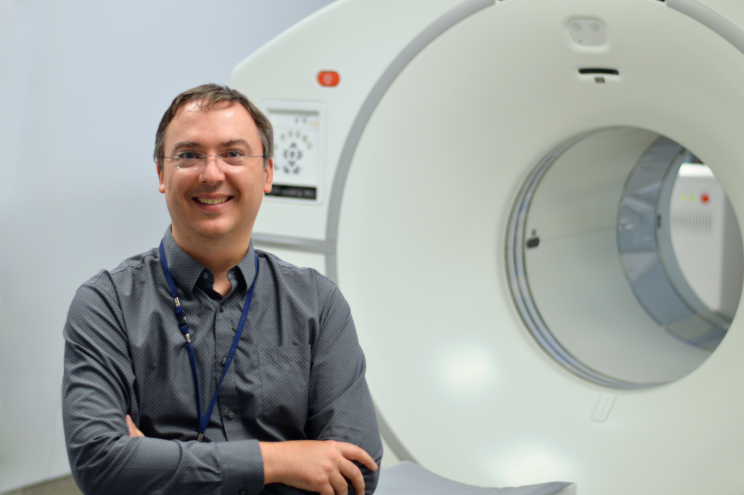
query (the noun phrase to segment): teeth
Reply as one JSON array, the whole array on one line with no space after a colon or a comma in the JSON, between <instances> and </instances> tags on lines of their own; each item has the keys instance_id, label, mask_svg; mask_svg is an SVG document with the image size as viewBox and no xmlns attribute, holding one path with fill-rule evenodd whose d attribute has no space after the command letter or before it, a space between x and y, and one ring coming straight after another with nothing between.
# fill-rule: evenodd
<instances>
[{"instance_id":1,"label":"teeth","mask_svg":"<svg viewBox=\"0 0 744 495\"><path fill-rule=\"evenodd\" d=\"M213 205L220 204L226 202L228 198L224 197L222 198L213 199L203 198L197 198L197 202L198 201L203 204Z\"/></svg>"}]
</instances>

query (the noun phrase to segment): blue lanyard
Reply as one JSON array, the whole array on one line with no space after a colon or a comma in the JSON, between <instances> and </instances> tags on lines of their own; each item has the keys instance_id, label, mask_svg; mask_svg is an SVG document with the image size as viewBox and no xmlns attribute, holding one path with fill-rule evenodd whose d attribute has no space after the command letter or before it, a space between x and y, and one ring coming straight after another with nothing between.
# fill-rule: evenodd
<instances>
[{"instance_id":1,"label":"blue lanyard","mask_svg":"<svg viewBox=\"0 0 744 495\"><path fill-rule=\"evenodd\" d=\"M160 259L175 305L175 313L180 331L184 335L195 384L197 405L199 417L198 434L198 441L201 442L218 397L222 384L235 353L242 334L250 307L258 274L258 261L254 252L255 266L255 275L247 296L242 313L231 348L224 366L223 372L216 390L208 407L205 415L203 415L200 397L200 389L195 354L190 338L186 317L177 295L176 285L168 267L162 240L159 247Z\"/></svg>"}]
</instances>

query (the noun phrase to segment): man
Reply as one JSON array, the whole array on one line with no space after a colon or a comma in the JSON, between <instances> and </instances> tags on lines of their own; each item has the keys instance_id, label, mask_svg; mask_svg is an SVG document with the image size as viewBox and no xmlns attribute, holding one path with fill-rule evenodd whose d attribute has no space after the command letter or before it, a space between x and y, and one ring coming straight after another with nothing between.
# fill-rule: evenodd
<instances>
[{"instance_id":1,"label":"man","mask_svg":"<svg viewBox=\"0 0 744 495\"><path fill-rule=\"evenodd\" d=\"M334 284L311 269L297 268L253 247L250 236L264 193L271 190L273 173L271 125L265 116L239 92L210 83L179 94L165 114L157 131L155 155L160 186L172 219L160 247L128 259L112 271L102 271L79 289L72 303L64 332L66 342L63 387L63 415L69 458L76 481L85 494L218 493L222 494L291 493L307 490L327 495L374 492L382 449L370 395L364 378L365 364L347 304Z\"/></svg>"}]
</instances>

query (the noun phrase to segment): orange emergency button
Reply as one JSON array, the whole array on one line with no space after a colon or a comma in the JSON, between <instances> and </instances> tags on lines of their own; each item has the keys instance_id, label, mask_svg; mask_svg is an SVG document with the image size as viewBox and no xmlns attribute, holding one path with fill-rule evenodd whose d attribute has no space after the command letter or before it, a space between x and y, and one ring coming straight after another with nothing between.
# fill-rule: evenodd
<instances>
[{"instance_id":1,"label":"orange emergency button","mask_svg":"<svg viewBox=\"0 0 744 495\"><path fill-rule=\"evenodd\" d=\"M340 77L338 73L334 71L322 71L318 73L317 78L318 82L321 86L328 87L334 87L338 85L340 80Z\"/></svg>"}]
</instances>

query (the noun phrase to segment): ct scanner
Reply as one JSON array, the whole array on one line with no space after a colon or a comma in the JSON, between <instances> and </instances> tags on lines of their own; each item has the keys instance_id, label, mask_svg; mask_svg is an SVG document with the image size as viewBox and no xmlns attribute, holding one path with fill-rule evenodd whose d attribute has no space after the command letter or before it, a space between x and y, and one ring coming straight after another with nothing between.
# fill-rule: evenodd
<instances>
[{"instance_id":1,"label":"ct scanner","mask_svg":"<svg viewBox=\"0 0 744 495\"><path fill-rule=\"evenodd\" d=\"M707 209L674 213L678 171L700 162L708 165L728 195L682 192L682 199L695 198L744 219L744 3L733 0L341 0L310 17L238 65L230 82L266 110L276 127L275 191L264 200L253 241L295 264L316 267L338 283L350 303L368 363L368 379L389 457L414 461L446 478L481 486L521 485L558 480L575 482L579 494L731 494L744 492L744 358L744 328L734 315L741 295L741 236L737 227L722 234L726 248L714 254L722 278L718 308L696 292L674 251L674 225L693 217L694 228L713 229Z\"/></svg>"}]
</instances>

